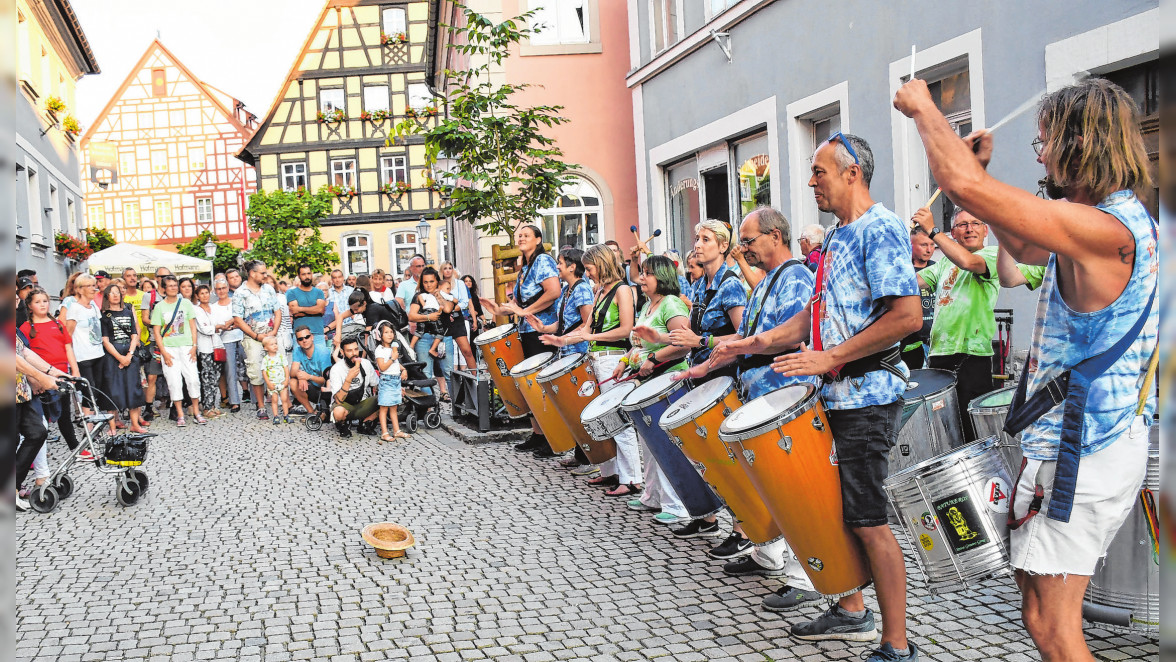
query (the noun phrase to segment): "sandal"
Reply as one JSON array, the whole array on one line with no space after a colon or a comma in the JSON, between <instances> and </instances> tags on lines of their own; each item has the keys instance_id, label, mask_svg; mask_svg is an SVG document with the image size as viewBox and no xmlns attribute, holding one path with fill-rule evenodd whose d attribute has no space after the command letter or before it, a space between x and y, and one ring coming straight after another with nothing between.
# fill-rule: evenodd
<instances>
[{"instance_id":1,"label":"sandal","mask_svg":"<svg viewBox=\"0 0 1176 662\"><path fill-rule=\"evenodd\" d=\"M632 483L620 485L613 489L605 492L605 495L612 497L626 496L640 494L642 490L642 488Z\"/></svg>"},{"instance_id":2,"label":"sandal","mask_svg":"<svg viewBox=\"0 0 1176 662\"><path fill-rule=\"evenodd\" d=\"M599 476L586 481L588 485L596 487L607 488L613 488L619 486L619 478L616 474L608 476Z\"/></svg>"},{"instance_id":3,"label":"sandal","mask_svg":"<svg viewBox=\"0 0 1176 662\"><path fill-rule=\"evenodd\" d=\"M399 431L392 436L397 439L410 439L411 437L410 435L402 431Z\"/></svg>"},{"instance_id":4,"label":"sandal","mask_svg":"<svg viewBox=\"0 0 1176 662\"><path fill-rule=\"evenodd\" d=\"M450 403L451 401L450 395L447 393L445 393L441 395L440 401L446 403Z\"/></svg>"},{"instance_id":5,"label":"sandal","mask_svg":"<svg viewBox=\"0 0 1176 662\"><path fill-rule=\"evenodd\" d=\"M393 442L397 438L392 435L384 434L380 436L379 441L380 445L386 441L389 442Z\"/></svg>"}]
</instances>

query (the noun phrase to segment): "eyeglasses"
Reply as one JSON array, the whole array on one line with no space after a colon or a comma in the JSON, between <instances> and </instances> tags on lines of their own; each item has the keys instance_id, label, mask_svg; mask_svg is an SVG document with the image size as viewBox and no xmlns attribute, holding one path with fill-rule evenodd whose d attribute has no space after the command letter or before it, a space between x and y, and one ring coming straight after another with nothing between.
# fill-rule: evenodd
<instances>
[{"instance_id":1,"label":"eyeglasses","mask_svg":"<svg viewBox=\"0 0 1176 662\"><path fill-rule=\"evenodd\" d=\"M304 336L300 336L296 339L300 342L305 340L309 340L313 337L310 335L306 335Z\"/></svg>"},{"instance_id":2,"label":"eyeglasses","mask_svg":"<svg viewBox=\"0 0 1176 662\"><path fill-rule=\"evenodd\" d=\"M978 221L968 221L966 222L960 222L953 225L953 228L965 229L970 228L981 229L985 224Z\"/></svg>"},{"instance_id":3,"label":"eyeglasses","mask_svg":"<svg viewBox=\"0 0 1176 662\"><path fill-rule=\"evenodd\" d=\"M740 238L738 242L740 246L745 248L751 245L759 238L771 233L760 233L755 236L750 238Z\"/></svg>"},{"instance_id":4,"label":"eyeglasses","mask_svg":"<svg viewBox=\"0 0 1176 662\"><path fill-rule=\"evenodd\" d=\"M850 142L841 131L839 131L829 137L828 142L840 141L842 143L853 158L855 163L856 164L860 165L860 160L855 150Z\"/></svg>"},{"instance_id":5,"label":"eyeglasses","mask_svg":"<svg viewBox=\"0 0 1176 662\"><path fill-rule=\"evenodd\" d=\"M1037 156L1041 156L1044 146L1044 142L1039 138L1035 138L1031 141L1031 145L1034 151Z\"/></svg>"}]
</instances>

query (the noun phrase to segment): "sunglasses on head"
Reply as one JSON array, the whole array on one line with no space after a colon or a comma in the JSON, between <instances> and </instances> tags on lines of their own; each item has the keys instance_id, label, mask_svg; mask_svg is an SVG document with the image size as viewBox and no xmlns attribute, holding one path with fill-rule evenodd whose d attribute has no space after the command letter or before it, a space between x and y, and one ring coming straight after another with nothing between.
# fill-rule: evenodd
<instances>
[{"instance_id":1,"label":"sunglasses on head","mask_svg":"<svg viewBox=\"0 0 1176 662\"><path fill-rule=\"evenodd\" d=\"M840 130L829 137L828 142L840 141L845 147L854 160L855 164L860 165L860 161L858 156L852 145Z\"/></svg>"}]
</instances>

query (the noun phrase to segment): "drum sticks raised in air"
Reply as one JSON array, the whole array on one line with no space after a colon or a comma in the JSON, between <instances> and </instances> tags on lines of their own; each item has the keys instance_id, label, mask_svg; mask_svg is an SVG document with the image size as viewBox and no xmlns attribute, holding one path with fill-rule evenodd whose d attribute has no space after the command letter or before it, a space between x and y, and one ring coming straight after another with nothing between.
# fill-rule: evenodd
<instances>
[{"instance_id":1,"label":"drum sticks raised in air","mask_svg":"<svg viewBox=\"0 0 1176 662\"><path fill-rule=\"evenodd\" d=\"M647 246L655 238L662 234L661 230L657 228L643 243ZM641 243L641 239L636 225L631 225L630 229L636 239ZM652 255L652 251L646 250L646 255Z\"/></svg>"}]
</instances>

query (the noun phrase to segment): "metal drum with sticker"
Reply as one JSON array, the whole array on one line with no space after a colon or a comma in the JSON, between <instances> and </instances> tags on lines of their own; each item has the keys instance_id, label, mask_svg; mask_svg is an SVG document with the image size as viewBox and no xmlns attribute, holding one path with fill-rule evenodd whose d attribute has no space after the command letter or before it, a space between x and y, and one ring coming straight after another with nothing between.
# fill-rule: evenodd
<instances>
[{"instance_id":1,"label":"metal drum with sticker","mask_svg":"<svg viewBox=\"0 0 1176 662\"><path fill-rule=\"evenodd\" d=\"M1000 451L999 439L994 436L961 447L922 462L888 477L883 484L889 499L911 541L928 589L935 594L967 589L986 579L1010 573L1007 516L1014 486Z\"/></svg>"},{"instance_id":2,"label":"metal drum with sticker","mask_svg":"<svg viewBox=\"0 0 1176 662\"><path fill-rule=\"evenodd\" d=\"M679 372L670 372L649 379L631 391L621 404L621 408L630 420L660 470L674 490L689 515L694 518L704 517L715 513L722 509L722 504L692 464L658 424L664 414L685 393L687 382L672 380Z\"/></svg>"},{"instance_id":3,"label":"metal drum with sticker","mask_svg":"<svg viewBox=\"0 0 1176 662\"><path fill-rule=\"evenodd\" d=\"M702 477L725 503L742 526L749 540L756 544L763 544L780 538L783 534L744 471L737 462L732 451L718 438L718 431L723 421L743 404L740 400L734 379L727 375L712 379L688 392L663 414L659 424L688 459L692 461Z\"/></svg>"},{"instance_id":4,"label":"metal drum with sticker","mask_svg":"<svg viewBox=\"0 0 1176 662\"><path fill-rule=\"evenodd\" d=\"M1004 432L1003 429L1016 388L1012 386L990 392L973 399L968 405L968 413L978 438L982 439L991 436L997 436L1000 440L1002 453L1005 458L1011 476L1015 476L1020 470L1022 453L1019 441Z\"/></svg>"},{"instance_id":5,"label":"metal drum with sticker","mask_svg":"<svg viewBox=\"0 0 1176 662\"><path fill-rule=\"evenodd\" d=\"M891 449L888 467L891 475L960 446L964 441L957 395L955 375L950 371L934 369L911 370L911 376L903 396L903 411L896 445Z\"/></svg>"},{"instance_id":6,"label":"metal drum with sticker","mask_svg":"<svg viewBox=\"0 0 1176 662\"><path fill-rule=\"evenodd\" d=\"M613 438L631 424L620 408L621 403L629 393L636 388L637 384L633 382L623 382L600 394L586 405L580 415L581 422L586 431L596 442L611 444L612 458L616 457L616 447Z\"/></svg>"},{"instance_id":7,"label":"metal drum with sticker","mask_svg":"<svg viewBox=\"0 0 1176 662\"><path fill-rule=\"evenodd\" d=\"M610 456L602 443L597 442L588 434L580 420L580 415L586 405L598 395L599 389L589 355L585 353L574 353L558 359L547 366L537 374L536 380L547 397L548 402L554 406L574 440L592 463L599 464L615 456L615 443L612 444L612 455Z\"/></svg>"},{"instance_id":8,"label":"metal drum with sticker","mask_svg":"<svg viewBox=\"0 0 1176 662\"><path fill-rule=\"evenodd\" d=\"M815 385L805 383L789 385L748 402L726 419L719 428L719 438L731 451L783 533L817 591L834 598L854 593L869 584L872 578L867 559L860 542L844 522L839 471L833 437Z\"/></svg>"},{"instance_id":9,"label":"metal drum with sticker","mask_svg":"<svg viewBox=\"0 0 1176 662\"><path fill-rule=\"evenodd\" d=\"M525 359L521 341L516 324L509 323L492 328L478 335L474 340L474 344L481 349L482 355L487 364L490 376L505 406L507 414L513 418L523 417L531 412L529 406L511 375L511 369Z\"/></svg>"},{"instance_id":10,"label":"metal drum with sticker","mask_svg":"<svg viewBox=\"0 0 1176 662\"><path fill-rule=\"evenodd\" d=\"M1150 431L1152 435L1145 480L1132 511L1113 539L1104 558L1098 562L1088 587L1083 606L1083 617L1115 631L1136 633L1154 638L1159 636L1160 600L1160 560L1158 508L1161 501L1160 478L1159 426L1153 423Z\"/></svg>"},{"instance_id":11,"label":"metal drum with sticker","mask_svg":"<svg viewBox=\"0 0 1176 662\"><path fill-rule=\"evenodd\" d=\"M537 374L557 359L553 352L545 352L525 359L515 366L510 373L527 403L531 412L543 433L552 451L558 454L573 450L575 443L562 418L537 381Z\"/></svg>"}]
</instances>

